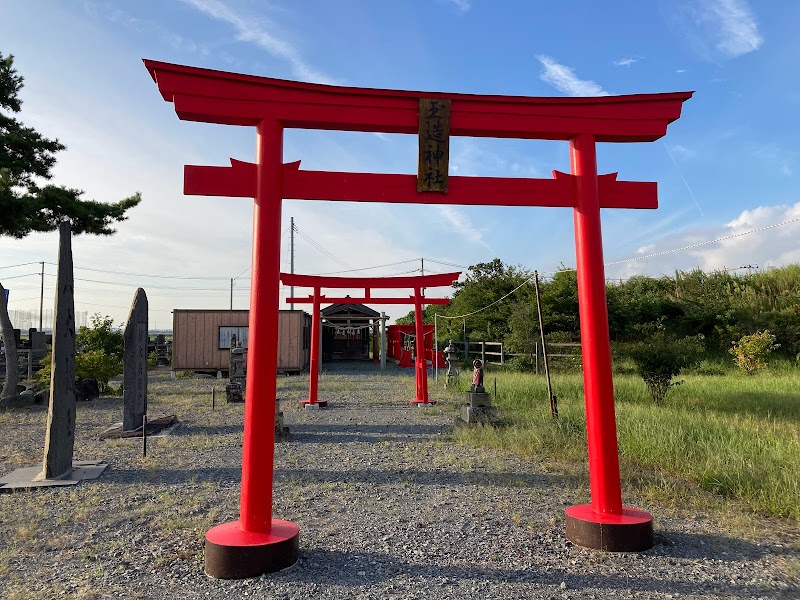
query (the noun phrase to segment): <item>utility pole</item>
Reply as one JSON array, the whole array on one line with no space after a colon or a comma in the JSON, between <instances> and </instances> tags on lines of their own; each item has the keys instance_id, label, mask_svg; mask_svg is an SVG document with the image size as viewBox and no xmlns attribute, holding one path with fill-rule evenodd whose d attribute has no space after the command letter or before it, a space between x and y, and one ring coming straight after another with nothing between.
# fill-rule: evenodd
<instances>
[{"instance_id":1,"label":"utility pole","mask_svg":"<svg viewBox=\"0 0 800 600\"><path fill-rule=\"evenodd\" d=\"M40 311L39 328L39 332L42 332L43 328L43 304L44 282L44 262L40 260L41 268L41 279L40 302Z\"/></svg>"},{"instance_id":2,"label":"utility pole","mask_svg":"<svg viewBox=\"0 0 800 600\"><path fill-rule=\"evenodd\" d=\"M230 309L232 312L233 308L233 294L234 278L230 278Z\"/></svg>"},{"instance_id":3,"label":"utility pole","mask_svg":"<svg viewBox=\"0 0 800 600\"><path fill-rule=\"evenodd\" d=\"M294 275L294 260L295 256L294 239L294 231L295 229L293 217L290 217L290 273ZM290 298L294 298L294 286L290 286ZM291 303L291 308L293 308L293 303Z\"/></svg>"}]
</instances>

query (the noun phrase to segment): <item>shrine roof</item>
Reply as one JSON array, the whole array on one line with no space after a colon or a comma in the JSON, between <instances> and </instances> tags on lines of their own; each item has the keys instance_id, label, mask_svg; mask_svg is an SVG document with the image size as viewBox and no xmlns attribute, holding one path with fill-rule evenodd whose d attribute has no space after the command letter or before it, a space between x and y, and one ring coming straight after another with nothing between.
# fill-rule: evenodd
<instances>
[{"instance_id":1,"label":"shrine roof","mask_svg":"<svg viewBox=\"0 0 800 600\"><path fill-rule=\"evenodd\" d=\"M640 142L656 140L665 134L668 124L680 117L682 103L691 97L694 92L681 92L588 97L533 97L375 89L300 82L143 60L164 99L174 103L176 112L181 119L222 124L254 126L263 119L279 120L285 127L414 134L418 132L419 98L451 99L450 135L460 136L566 140L584 133L593 134L598 142Z\"/></svg>"},{"instance_id":2,"label":"shrine roof","mask_svg":"<svg viewBox=\"0 0 800 600\"><path fill-rule=\"evenodd\" d=\"M333 304L320 311L321 316L328 318L336 318L340 313L345 313L349 314L356 313L360 316L371 318L380 318L380 313L362 304ZM347 315L341 314L342 318Z\"/></svg>"}]
</instances>

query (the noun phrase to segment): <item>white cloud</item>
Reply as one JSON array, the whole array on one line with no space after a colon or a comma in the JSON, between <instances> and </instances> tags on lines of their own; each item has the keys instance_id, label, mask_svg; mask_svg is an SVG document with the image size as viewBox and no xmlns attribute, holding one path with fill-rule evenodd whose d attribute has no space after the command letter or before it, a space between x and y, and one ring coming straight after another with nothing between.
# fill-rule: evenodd
<instances>
[{"instance_id":1,"label":"white cloud","mask_svg":"<svg viewBox=\"0 0 800 600\"><path fill-rule=\"evenodd\" d=\"M696 268L708 271L719 269L735 269L743 265L758 265L761 269L800 262L800 249L796 241L800 235L800 201L793 205L778 205L762 206L741 212L735 219L719 227L692 228L671 234L638 249L635 253L643 256L635 261L616 260L606 255L607 264L606 272L610 278L627 277L639 274L657 275ZM677 252L673 250L694 246Z\"/></svg>"},{"instance_id":2,"label":"white cloud","mask_svg":"<svg viewBox=\"0 0 800 600\"><path fill-rule=\"evenodd\" d=\"M474 226L469 218L462 209L447 205L440 205L436 207L440 214L456 232L456 233L467 241L483 245L486 249L491 250L490 246L483 238L483 234Z\"/></svg>"},{"instance_id":3,"label":"white cloud","mask_svg":"<svg viewBox=\"0 0 800 600\"><path fill-rule=\"evenodd\" d=\"M445 0L454 6L458 11L463 13L468 12L471 8L471 4L470 0Z\"/></svg>"},{"instance_id":4,"label":"white cloud","mask_svg":"<svg viewBox=\"0 0 800 600\"><path fill-rule=\"evenodd\" d=\"M556 62L553 58L540 54L537 58L545 69L540 76L541 80L551 85L565 94L572 96L602 96L610 94L599 85L593 81L579 79L571 68Z\"/></svg>"},{"instance_id":5,"label":"white cloud","mask_svg":"<svg viewBox=\"0 0 800 600\"><path fill-rule=\"evenodd\" d=\"M322 83L335 84L335 80L314 69L304 61L299 51L288 42L276 36L265 27L263 19L257 19L238 14L229 7L218 0L181 0L185 3L208 16L233 26L236 31L236 38L240 41L250 43L266 51L272 55L288 62L294 75L303 80Z\"/></svg>"},{"instance_id":6,"label":"white cloud","mask_svg":"<svg viewBox=\"0 0 800 600\"><path fill-rule=\"evenodd\" d=\"M710 30L716 31L716 48L727 56L734 57L757 50L763 44L763 39L759 33L757 24L753 14L746 0L702 0L700 14L702 19L706 19L711 25Z\"/></svg>"},{"instance_id":7,"label":"white cloud","mask_svg":"<svg viewBox=\"0 0 800 600\"><path fill-rule=\"evenodd\" d=\"M747 0L682 0L670 4L676 23L683 34L694 47L697 52L709 60L734 58L754 51L760 48L764 41L758 29L758 24Z\"/></svg>"},{"instance_id":8,"label":"white cloud","mask_svg":"<svg viewBox=\"0 0 800 600\"><path fill-rule=\"evenodd\" d=\"M688 69L684 69L682 68L680 69L676 69L675 72L679 74L680 74L684 73L688 71Z\"/></svg>"},{"instance_id":9,"label":"white cloud","mask_svg":"<svg viewBox=\"0 0 800 600\"><path fill-rule=\"evenodd\" d=\"M630 67L633 64L639 62L639 58L630 57L626 57L616 61L613 61L613 65L618 66Z\"/></svg>"}]
</instances>

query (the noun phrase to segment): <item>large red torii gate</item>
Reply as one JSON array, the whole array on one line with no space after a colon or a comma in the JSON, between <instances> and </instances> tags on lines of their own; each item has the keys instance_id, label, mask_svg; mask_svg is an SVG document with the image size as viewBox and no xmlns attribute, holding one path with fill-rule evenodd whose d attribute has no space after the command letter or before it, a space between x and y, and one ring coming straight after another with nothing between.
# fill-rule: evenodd
<instances>
[{"instance_id":1,"label":"large red torii gate","mask_svg":"<svg viewBox=\"0 0 800 600\"><path fill-rule=\"evenodd\" d=\"M591 495L592 503L567 508L567 538L580 545L609 550L640 550L653 546L652 518L648 513L622 505L599 208L657 208L656 183L616 181L616 174L597 176L596 142L652 142L665 135L669 124L680 117L682 105L693 92L576 98L548 98L417 92L345 87L287 81L144 60L165 101L172 102L179 119L256 127L256 165L232 161L231 167L186 166L184 191L188 194L253 197L254 211L247 396L245 411L240 520L211 528L205 538L206 573L220 578L247 577L293 565L299 554L299 529L292 523L272 518L273 421L277 363L277 332L279 297L281 204L283 198L407 203L573 207ZM283 165L283 129L298 128L419 134L421 165L424 144L437 155L426 175L437 187L423 185L422 169L418 176L302 171L298 163ZM480 137L562 140L570 142L571 174L554 172L554 179L447 177L447 144L441 153L438 141L449 142L449 135ZM442 119L430 121L423 138L423 118L431 106L447 107L447 132L442 134Z\"/></svg>"},{"instance_id":2,"label":"large red torii gate","mask_svg":"<svg viewBox=\"0 0 800 600\"><path fill-rule=\"evenodd\" d=\"M307 400L301 403L313 407L318 403L318 372L320 352L319 327L321 303L360 304L398 304L413 303L415 307L416 345L415 375L416 385L416 395L412 402L422 405L428 405L427 367L424 351L422 304L449 304L449 298L426 298L423 294L423 288L449 286L460 277L460 272L440 274L398 277L336 277L281 273L280 277L284 285L313 288L313 294L306 298L293 297L286 300L288 304L303 303L311 303L313 307L312 321L309 395ZM411 288L415 290L413 296L405 298L373 297L370 291L375 288L384 289L394 289ZM322 288L347 289L365 289L364 298L338 297L334 298L323 296L321 292Z\"/></svg>"}]
</instances>

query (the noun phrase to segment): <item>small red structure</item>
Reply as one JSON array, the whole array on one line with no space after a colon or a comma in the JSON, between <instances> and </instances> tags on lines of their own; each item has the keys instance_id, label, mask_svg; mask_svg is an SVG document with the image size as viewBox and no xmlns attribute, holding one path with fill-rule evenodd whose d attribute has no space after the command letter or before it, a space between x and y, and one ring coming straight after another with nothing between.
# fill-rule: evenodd
<instances>
[{"instance_id":1,"label":"small red structure","mask_svg":"<svg viewBox=\"0 0 800 600\"><path fill-rule=\"evenodd\" d=\"M315 276L281 273L281 281L288 286L313 288L313 294L306 298L288 298L287 303L309 303L313 304L309 395L308 400L301 402L311 408L318 404L318 368L320 356L319 339L320 303L359 304L365 303L382 304L400 304L413 302L415 306L416 352L415 368L416 380L416 397L410 401L423 405L429 404L427 380L427 367L420 341L423 337L422 304L449 304L449 298L425 298L422 293L423 288L449 286L461 276L459 272L421 276L364 278ZM330 298L321 294L322 288L345 289L353 288L365 290L364 298ZM409 298L372 297L371 292L373 288L386 289L414 288L414 295Z\"/></svg>"},{"instance_id":2,"label":"small red structure","mask_svg":"<svg viewBox=\"0 0 800 600\"><path fill-rule=\"evenodd\" d=\"M165 100L173 103L179 119L256 127L256 165L233 161L230 167L186 166L184 188L186 194L236 196L254 199L250 342L245 412L240 520L210 529L206 537L206 573L218 577L250 577L289 566L298 559L300 530L293 524L272 519L272 481L279 294L281 205L283 198L348 201L511 206L556 206L573 208L574 220L591 494L592 503L567 508L567 538L580 545L614 551L637 551L653 545L652 518L648 513L622 506L600 220L600 208L657 208L656 183L617 181L616 174L598 175L595 149L598 142L653 142L666 134L668 125L680 117L682 105L693 92L619 96L546 98L453 94L344 87L295 82L209 70L146 60L145 64ZM299 163L282 164L283 131L287 128L321 129L415 134L419 136L418 176L397 174L343 173L299 170ZM472 177L448 177L449 135L570 141L571 174L553 172L553 179Z\"/></svg>"},{"instance_id":3,"label":"small red structure","mask_svg":"<svg viewBox=\"0 0 800 600\"><path fill-rule=\"evenodd\" d=\"M386 327L387 345L387 357L393 360L400 362L408 351L410 342L416 345L416 324L393 324ZM435 352L434 333L434 326L430 324L423 324L423 336L424 340L423 349L424 358L428 361L433 361Z\"/></svg>"}]
</instances>

